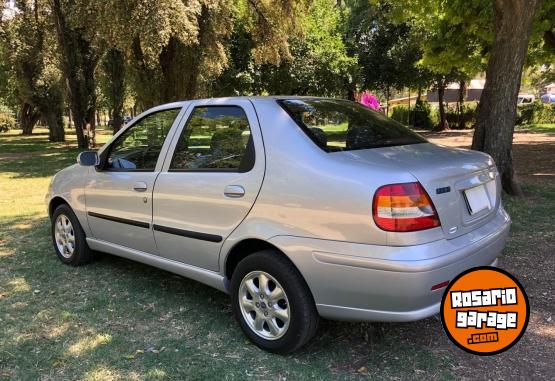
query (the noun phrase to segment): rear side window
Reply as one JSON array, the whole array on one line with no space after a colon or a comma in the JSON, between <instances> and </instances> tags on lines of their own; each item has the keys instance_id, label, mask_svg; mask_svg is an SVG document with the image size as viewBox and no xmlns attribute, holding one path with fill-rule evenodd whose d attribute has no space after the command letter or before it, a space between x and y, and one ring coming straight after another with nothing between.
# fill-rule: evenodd
<instances>
[{"instance_id":1,"label":"rear side window","mask_svg":"<svg viewBox=\"0 0 555 381\"><path fill-rule=\"evenodd\" d=\"M292 99L278 101L281 105L310 138L320 147L328 152L366 149L402 145L422 143L427 142L424 138L397 122L376 111L354 102L341 100L325 99Z\"/></svg>"},{"instance_id":2,"label":"rear side window","mask_svg":"<svg viewBox=\"0 0 555 381\"><path fill-rule=\"evenodd\" d=\"M246 172L253 168L254 162L254 146L247 117L242 108L235 106L208 106L194 108L175 149L170 166L170 171L227 171Z\"/></svg>"}]
</instances>

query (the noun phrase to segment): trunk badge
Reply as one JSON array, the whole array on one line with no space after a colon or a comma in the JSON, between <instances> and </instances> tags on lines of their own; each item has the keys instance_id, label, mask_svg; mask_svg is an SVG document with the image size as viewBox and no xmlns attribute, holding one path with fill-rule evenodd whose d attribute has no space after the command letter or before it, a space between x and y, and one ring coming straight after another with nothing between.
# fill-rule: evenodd
<instances>
[{"instance_id":1,"label":"trunk badge","mask_svg":"<svg viewBox=\"0 0 555 381\"><path fill-rule=\"evenodd\" d=\"M450 233L448 234L453 234L457 232L458 228L457 226L453 226L455 227L451 227L448 232Z\"/></svg>"},{"instance_id":2,"label":"trunk badge","mask_svg":"<svg viewBox=\"0 0 555 381\"><path fill-rule=\"evenodd\" d=\"M436 194L442 194L447 193L451 191L451 187L449 186L445 187L441 187L436 189Z\"/></svg>"}]
</instances>

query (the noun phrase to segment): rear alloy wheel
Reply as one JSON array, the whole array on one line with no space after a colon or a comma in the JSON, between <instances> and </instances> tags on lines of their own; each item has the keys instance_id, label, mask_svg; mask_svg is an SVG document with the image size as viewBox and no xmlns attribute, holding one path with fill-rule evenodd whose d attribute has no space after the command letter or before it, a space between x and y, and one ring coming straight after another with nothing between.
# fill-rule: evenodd
<instances>
[{"instance_id":1,"label":"rear alloy wheel","mask_svg":"<svg viewBox=\"0 0 555 381\"><path fill-rule=\"evenodd\" d=\"M265 350L276 353L284 354L292 352L299 348L311 339L314 335L318 326L319 318L312 295L300 273L291 262L280 253L272 250L265 250L248 256L239 263L232 276L231 287L232 308L236 319L247 337L255 344Z\"/></svg>"},{"instance_id":2,"label":"rear alloy wheel","mask_svg":"<svg viewBox=\"0 0 555 381\"><path fill-rule=\"evenodd\" d=\"M62 204L56 208L52 216L52 238L55 250L58 257L64 263L75 266L84 264L88 262L92 259L92 253L86 242L86 238L83 230L77 218L71 208L67 204Z\"/></svg>"},{"instance_id":3,"label":"rear alloy wheel","mask_svg":"<svg viewBox=\"0 0 555 381\"><path fill-rule=\"evenodd\" d=\"M290 312L288 298L283 288L275 278L269 274L263 271L253 271L245 276L241 283L238 297L242 316L254 333L263 338L269 340L275 340L280 338L286 333L289 326L289 318Z\"/></svg>"}]
</instances>

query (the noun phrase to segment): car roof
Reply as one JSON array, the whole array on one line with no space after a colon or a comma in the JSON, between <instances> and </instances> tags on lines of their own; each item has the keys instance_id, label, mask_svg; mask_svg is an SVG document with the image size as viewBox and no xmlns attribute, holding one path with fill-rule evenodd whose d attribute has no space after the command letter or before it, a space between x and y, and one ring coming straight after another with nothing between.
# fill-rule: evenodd
<instances>
[{"instance_id":1,"label":"car roof","mask_svg":"<svg viewBox=\"0 0 555 381\"><path fill-rule=\"evenodd\" d=\"M162 108L166 109L176 107L181 107L185 104L192 101L224 100L247 100L254 101L281 100L288 99L286 100L297 99L336 99L336 98L323 97L317 96L299 96L277 95L273 95L271 96L243 96L221 97L205 98L189 100L183 100L181 101L163 104L154 107L155 109Z\"/></svg>"}]
</instances>

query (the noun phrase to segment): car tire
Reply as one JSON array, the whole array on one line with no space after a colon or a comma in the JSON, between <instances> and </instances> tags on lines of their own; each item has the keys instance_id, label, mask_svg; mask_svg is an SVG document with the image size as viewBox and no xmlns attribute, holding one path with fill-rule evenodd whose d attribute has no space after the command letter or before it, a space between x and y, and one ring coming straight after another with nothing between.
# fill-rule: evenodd
<instances>
[{"instance_id":1,"label":"car tire","mask_svg":"<svg viewBox=\"0 0 555 381\"><path fill-rule=\"evenodd\" d=\"M83 265L89 262L93 259L93 254L86 241L86 236L79 222L72 209L66 204L62 204L55 209L51 219L51 232L54 249L58 257L63 263L74 266L78 266Z\"/></svg>"},{"instance_id":2,"label":"car tire","mask_svg":"<svg viewBox=\"0 0 555 381\"><path fill-rule=\"evenodd\" d=\"M239 262L232 276L230 289L232 309L235 317L246 336L257 346L272 353L283 354L291 353L305 344L315 335L319 321L319 316L311 293L304 279L294 265L280 253L272 250L264 250L248 256Z\"/></svg>"}]
</instances>

